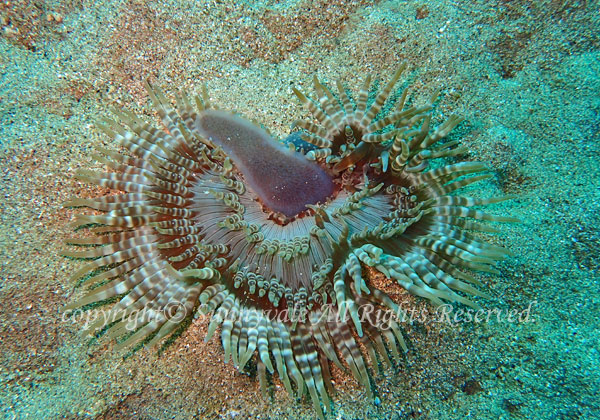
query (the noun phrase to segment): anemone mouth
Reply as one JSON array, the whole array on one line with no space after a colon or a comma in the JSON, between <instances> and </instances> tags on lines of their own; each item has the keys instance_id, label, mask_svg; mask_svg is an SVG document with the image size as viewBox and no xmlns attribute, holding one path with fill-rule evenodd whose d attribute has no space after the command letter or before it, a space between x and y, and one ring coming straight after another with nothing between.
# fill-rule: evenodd
<instances>
[{"instance_id":1,"label":"anemone mouth","mask_svg":"<svg viewBox=\"0 0 600 420\"><path fill-rule=\"evenodd\" d=\"M324 202L335 193L335 186L330 172L317 163L309 161L302 155L284 147L270 137L266 131L239 117L226 112L214 110L206 110L196 116L195 125L196 132L209 140L212 147L222 148L240 173L243 180L254 193L257 199L263 206L265 213L274 215L273 219L283 221L298 217L307 210L306 206Z\"/></svg>"},{"instance_id":2,"label":"anemone mouth","mask_svg":"<svg viewBox=\"0 0 600 420\"><path fill-rule=\"evenodd\" d=\"M339 81L337 96L315 78L315 97L293 90L313 117L295 123L303 140L315 146L305 155L285 148L260 128L234 114L214 109L205 90L194 107L185 94L178 96L174 107L157 89L146 86L166 130L159 130L130 113L115 111L115 120L105 120L99 127L124 148L122 154L103 150L98 158L110 169L105 172L79 171L79 178L122 193L91 199L76 198L65 205L92 208L101 214L78 214L74 225L91 228L88 236L67 242L84 248L64 255L91 260L72 276L76 279L91 274L85 282L100 284L69 308L122 296L105 317L90 327L93 332L103 329L105 319L118 319L107 331L110 338L135 330L118 348L146 341L152 346L173 332L184 318L196 312L211 314L207 340L219 329L225 357L241 370L253 359L265 394L266 372L278 374L288 392L301 396L307 391L319 416L323 417L321 401L328 410L330 387L329 362L348 369L371 396L371 381L367 365L378 371L378 360L390 366L388 349L399 362L398 346L407 351L397 318L380 314L402 312L397 303L371 283L365 273L374 270L410 293L437 304L456 302L478 308L466 295L487 296L474 287L478 282L467 270L495 272L493 265L509 253L502 248L480 240L476 232L496 232L483 222L516 222L514 218L492 215L475 208L504 200L511 197L473 198L459 195L460 189L488 178L485 165L475 162L441 163L429 168L430 161L457 156L466 150L455 141L442 141L462 119L454 116L432 130L430 110L437 94L424 107L406 106L406 89L388 112L381 112L405 67L401 66L384 88L369 102L370 76L353 102ZM384 325L371 322L369 315L386 318ZM127 317L142 310L144 317Z\"/></svg>"}]
</instances>

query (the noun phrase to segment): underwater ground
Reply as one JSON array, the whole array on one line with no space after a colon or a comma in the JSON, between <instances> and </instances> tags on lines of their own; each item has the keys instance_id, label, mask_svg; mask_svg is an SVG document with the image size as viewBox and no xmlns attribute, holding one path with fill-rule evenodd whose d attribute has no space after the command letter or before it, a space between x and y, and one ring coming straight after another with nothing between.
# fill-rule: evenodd
<instances>
[{"instance_id":1,"label":"underwater ground","mask_svg":"<svg viewBox=\"0 0 600 420\"><path fill-rule=\"evenodd\" d=\"M372 401L348 374L335 372L335 411L331 419L600 419L600 367L598 315L600 311L600 8L597 2L568 0L447 2L443 1L296 1L280 2L104 0L4 0L0 2L0 193L0 415L7 419L244 419L311 419L315 415L308 400L294 401L275 378L270 399L263 400L254 372L246 374L225 363L218 338L204 344L205 324L196 320L162 351L140 349L123 357L106 337L90 338L83 333L84 317L67 317L61 309L84 291L68 278L84 263L60 256L74 211L61 205L72 196L93 196L104 192L74 180L76 168L99 167L91 158L98 146L117 148L94 124L114 107L124 107L155 121L142 83L147 78L169 94L180 88L195 93L206 83L214 103L260 122L275 135L285 138L293 121L306 114L291 93L294 85L308 91L314 74L331 85L338 77L351 90L357 90L369 72L385 83L403 60L410 65L405 81L416 103L442 88L435 115L440 119L455 112L467 118L451 136L469 146L469 159L487 162L498 174L481 189L480 194L517 194L517 199L493 206L493 213L520 217L522 224L503 225L494 240L515 253L499 266L500 275L478 275L492 300L477 299L484 308L504 314L530 309L528 319L508 321L505 315L486 322L419 322L403 325L409 348L403 362L376 379L376 399ZM429 305L416 300L417 308Z\"/></svg>"}]
</instances>

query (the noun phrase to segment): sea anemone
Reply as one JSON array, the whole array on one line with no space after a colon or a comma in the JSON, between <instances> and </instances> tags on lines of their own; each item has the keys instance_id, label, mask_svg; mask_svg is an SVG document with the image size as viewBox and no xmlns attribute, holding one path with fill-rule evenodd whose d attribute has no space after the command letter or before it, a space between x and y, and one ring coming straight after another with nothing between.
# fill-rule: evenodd
<instances>
[{"instance_id":1,"label":"sea anemone","mask_svg":"<svg viewBox=\"0 0 600 420\"><path fill-rule=\"evenodd\" d=\"M432 130L430 111L438 93L424 106L407 105L407 90L389 100L406 65L402 65L382 90L375 91L368 76L355 101L338 80L336 95L315 78L315 98L293 90L313 118L294 122L296 145L300 136L306 147L275 141L265 130L239 116L213 107L205 88L195 99L195 109L186 94L177 95L175 106L148 83L147 90L165 127L158 129L129 112L115 110L115 120L104 119L98 126L124 148L123 153L101 150L97 159L109 168L108 172L78 171L78 178L121 193L91 199L75 198L66 205L91 208L99 212L77 215L75 225L89 229L92 235L67 241L86 248L65 255L92 260L72 276L75 280L87 276L86 283L100 284L69 308L92 304L119 296L120 300L91 327L94 332L106 327L106 319L114 321L108 330L109 337L129 336L117 345L121 348L139 343L156 344L176 329L186 317L196 313L210 316L207 341L219 327L226 363L230 357L237 368L242 370L254 356L263 393L266 385L266 371L276 372L290 394L304 395L307 389L317 414L323 418L322 404L328 411L331 388L329 362L349 370L371 395L370 365L377 371L378 359L389 366L388 351L397 358L406 347L396 316L402 311L388 295L374 286L370 273L379 273L411 294L428 299L435 305L456 301L477 308L465 295L486 296L472 285L479 282L465 270L495 271L493 265L508 254L503 248L483 242L476 233L496 231L481 221L512 222L514 218L491 215L473 207L499 202L509 197L474 198L457 195L459 190L491 176L482 162L449 163L467 149L445 136L463 120L455 115Z\"/></svg>"}]
</instances>

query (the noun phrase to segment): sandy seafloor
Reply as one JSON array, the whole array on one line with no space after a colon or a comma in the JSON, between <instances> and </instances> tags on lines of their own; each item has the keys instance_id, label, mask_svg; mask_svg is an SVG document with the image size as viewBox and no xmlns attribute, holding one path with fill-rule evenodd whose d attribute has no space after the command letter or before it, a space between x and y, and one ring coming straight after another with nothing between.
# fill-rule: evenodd
<instances>
[{"instance_id":1,"label":"sandy seafloor","mask_svg":"<svg viewBox=\"0 0 600 420\"><path fill-rule=\"evenodd\" d=\"M73 179L76 168L99 167L90 157L98 146L117 148L94 124L114 106L123 107L156 120L141 82L147 78L168 93L180 88L196 93L205 82L215 103L258 121L282 138L293 120L307 115L292 95L292 85L309 92L313 74L331 84L339 77L349 89L357 90L368 73L385 82L403 60L410 65L403 87L411 81L414 101L424 100L438 87L443 92L435 110L438 120L455 112L467 118L453 135L470 147L469 159L487 162L498 174L474 193L519 195L517 199L493 207L494 214L510 214L523 220L521 224L503 225L493 241L512 250L515 256L500 264L501 275L479 275L492 299L478 301L483 307L522 310L533 304L531 323L507 322L403 325L410 348L402 363L375 379L377 399L373 402L349 375L336 374L335 412L327 418L348 419L600 419L599 293L600 245L600 14L598 2L567 0L446 2L442 1L322 2L159 1L3 0L0 4L0 193L0 416L7 419L270 419L314 419L310 401L290 398L275 378L271 398L263 400L257 379L223 363L219 339L203 342L206 325L196 320L162 352L142 349L124 358L107 338L91 339L82 333L82 322L63 317L62 307L85 291L68 278L83 262L60 257L74 210L61 208L64 201L75 195L90 196L101 192Z\"/></svg>"}]
</instances>

